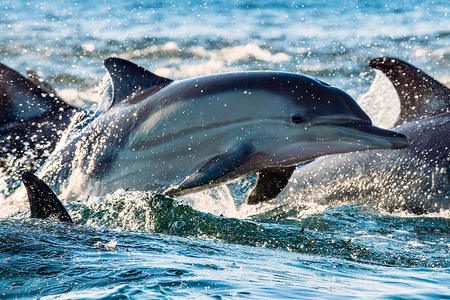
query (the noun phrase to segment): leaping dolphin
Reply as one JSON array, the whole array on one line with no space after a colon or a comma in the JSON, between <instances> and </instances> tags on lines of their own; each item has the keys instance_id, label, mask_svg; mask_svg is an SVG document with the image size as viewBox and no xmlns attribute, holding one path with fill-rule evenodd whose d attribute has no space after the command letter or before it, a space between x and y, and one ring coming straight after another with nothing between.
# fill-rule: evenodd
<instances>
[{"instance_id":1,"label":"leaping dolphin","mask_svg":"<svg viewBox=\"0 0 450 300\"><path fill-rule=\"evenodd\" d=\"M177 81L158 76L128 61L118 58L107 58L104 64L110 76L109 85L104 89L111 98L112 107L99 116L49 162L42 173L46 181L57 190L61 190L61 182L77 182L68 193L78 197L82 191L94 196L112 192L119 188L162 192L172 197L194 192L227 182L255 172L266 174L277 173L286 183L295 165L322 155L380 148L397 149L407 147L407 139L403 134L374 127L369 118L348 94L319 80L297 74L278 72L243 72L219 74ZM261 180L271 181L270 175Z\"/></svg>"},{"instance_id":2,"label":"leaping dolphin","mask_svg":"<svg viewBox=\"0 0 450 300\"><path fill-rule=\"evenodd\" d=\"M392 81L400 98L401 113L397 123L404 124L394 129L408 136L410 144L408 148L393 151L379 150L325 156L297 169L293 176L293 180L288 185L290 192L289 197L299 198L303 201L311 201L329 204L344 202L356 202L373 205L390 211L399 210L420 214L450 209L450 89L446 87L419 69L399 59L390 57L380 57L370 61L370 66L382 70Z\"/></svg>"},{"instance_id":3,"label":"leaping dolphin","mask_svg":"<svg viewBox=\"0 0 450 300\"><path fill-rule=\"evenodd\" d=\"M6 178L16 181L24 170L36 170L41 166L45 158L52 152L62 133L66 129L75 110L72 106L64 102L48 84L40 79L34 74L28 79L12 69L0 63L0 170Z\"/></svg>"}]
</instances>

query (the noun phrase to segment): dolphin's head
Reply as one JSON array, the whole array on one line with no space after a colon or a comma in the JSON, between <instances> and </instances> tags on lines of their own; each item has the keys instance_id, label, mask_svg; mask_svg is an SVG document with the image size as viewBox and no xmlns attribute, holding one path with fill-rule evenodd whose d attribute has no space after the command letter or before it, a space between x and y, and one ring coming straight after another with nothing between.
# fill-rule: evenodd
<instances>
[{"instance_id":1,"label":"dolphin's head","mask_svg":"<svg viewBox=\"0 0 450 300\"><path fill-rule=\"evenodd\" d=\"M275 92L284 94L284 99L288 99L289 105L282 104L280 108L282 112L278 114L280 127L276 125L271 135L277 139L266 146L261 146L276 165L290 165L324 155L371 149L396 149L408 147L407 138L403 134L373 126L371 120L351 96L344 91L318 80L305 76L280 73L279 81L283 87L281 91L278 86Z\"/></svg>"}]
</instances>

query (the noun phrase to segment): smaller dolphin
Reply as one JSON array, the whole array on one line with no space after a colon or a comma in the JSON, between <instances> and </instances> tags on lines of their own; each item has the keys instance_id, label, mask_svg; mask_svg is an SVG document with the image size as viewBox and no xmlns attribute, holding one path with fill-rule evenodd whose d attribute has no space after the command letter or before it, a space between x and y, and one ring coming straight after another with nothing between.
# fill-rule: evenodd
<instances>
[{"instance_id":1,"label":"smaller dolphin","mask_svg":"<svg viewBox=\"0 0 450 300\"><path fill-rule=\"evenodd\" d=\"M54 149L62 134L69 124L76 108L63 101L47 83L34 74L30 74L30 79L26 78L0 62L0 172L12 181L19 179L22 170L37 170L42 164L45 159Z\"/></svg>"},{"instance_id":2,"label":"smaller dolphin","mask_svg":"<svg viewBox=\"0 0 450 300\"><path fill-rule=\"evenodd\" d=\"M73 223L73 221L61 202L47 184L30 172L24 172L22 175L22 179L27 191L31 214L31 218L46 219L52 218L64 222Z\"/></svg>"},{"instance_id":3,"label":"smaller dolphin","mask_svg":"<svg viewBox=\"0 0 450 300\"><path fill-rule=\"evenodd\" d=\"M407 135L410 143L408 148L392 151L376 150L325 156L297 169L288 187L297 198L300 193L302 200L330 204L348 201L372 205L389 211L400 210L420 214L445 210L450 208L450 106L450 90L446 87L419 69L399 59L388 57L383 57L370 60L370 66L381 69L392 81L400 98L401 114L397 124L403 124L394 129Z\"/></svg>"},{"instance_id":4,"label":"smaller dolphin","mask_svg":"<svg viewBox=\"0 0 450 300\"><path fill-rule=\"evenodd\" d=\"M422 70L406 62L396 58L386 56L370 60L369 66L381 71L390 79L396 90L401 102L401 110L399 118L395 125L396 126L426 118L436 115L450 112L450 90L445 86L427 74Z\"/></svg>"}]
</instances>

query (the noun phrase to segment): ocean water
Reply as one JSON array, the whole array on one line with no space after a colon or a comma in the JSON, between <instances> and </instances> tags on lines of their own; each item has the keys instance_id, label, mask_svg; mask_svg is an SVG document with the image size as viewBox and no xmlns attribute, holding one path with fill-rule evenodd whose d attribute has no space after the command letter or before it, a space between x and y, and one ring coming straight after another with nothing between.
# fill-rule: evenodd
<instances>
[{"instance_id":1,"label":"ocean water","mask_svg":"<svg viewBox=\"0 0 450 300\"><path fill-rule=\"evenodd\" d=\"M171 199L148 192L129 192L121 190L103 197L63 201L76 224L68 225L52 221L30 220L28 209L18 202L14 211L6 211L5 200L0 198L0 298L88 299L245 298L249 299L268 298L290 299L315 298L450 299L450 216L448 211L419 216L402 211L388 212L353 203L331 206L297 200L291 203L273 201L267 204L254 206L242 204L255 178L250 177L228 185L178 199ZM101 61L110 56L119 56L133 61L160 75L176 79L237 70L280 70L311 75L346 90L357 99L377 125L391 127L399 112L398 99L389 83L367 66L368 59L384 55L396 56L417 66L449 86L450 40L449 4L445 1L281 1L4 1L0 2L0 61L23 74L28 70L35 71L52 85L64 99L81 107L94 109L99 106L98 86L105 73ZM8 178L0 177L0 187L4 189Z\"/></svg>"}]
</instances>

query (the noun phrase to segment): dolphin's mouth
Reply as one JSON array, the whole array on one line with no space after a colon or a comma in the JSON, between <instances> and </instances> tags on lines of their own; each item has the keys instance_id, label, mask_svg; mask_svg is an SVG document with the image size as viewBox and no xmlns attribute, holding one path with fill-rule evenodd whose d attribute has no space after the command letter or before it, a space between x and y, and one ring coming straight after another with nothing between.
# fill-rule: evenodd
<instances>
[{"instance_id":1,"label":"dolphin's mouth","mask_svg":"<svg viewBox=\"0 0 450 300\"><path fill-rule=\"evenodd\" d=\"M385 148L394 149L400 149L405 148L409 145L407 137L403 134L395 131L384 129L374 126L369 123L365 122L353 121L343 123L332 125L346 128L350 128L357 131L361 134L361 140L366 140L370 142L377 143L379 142L384 143L388 142L391 145Z\"/></svg>"}]
</instances>

